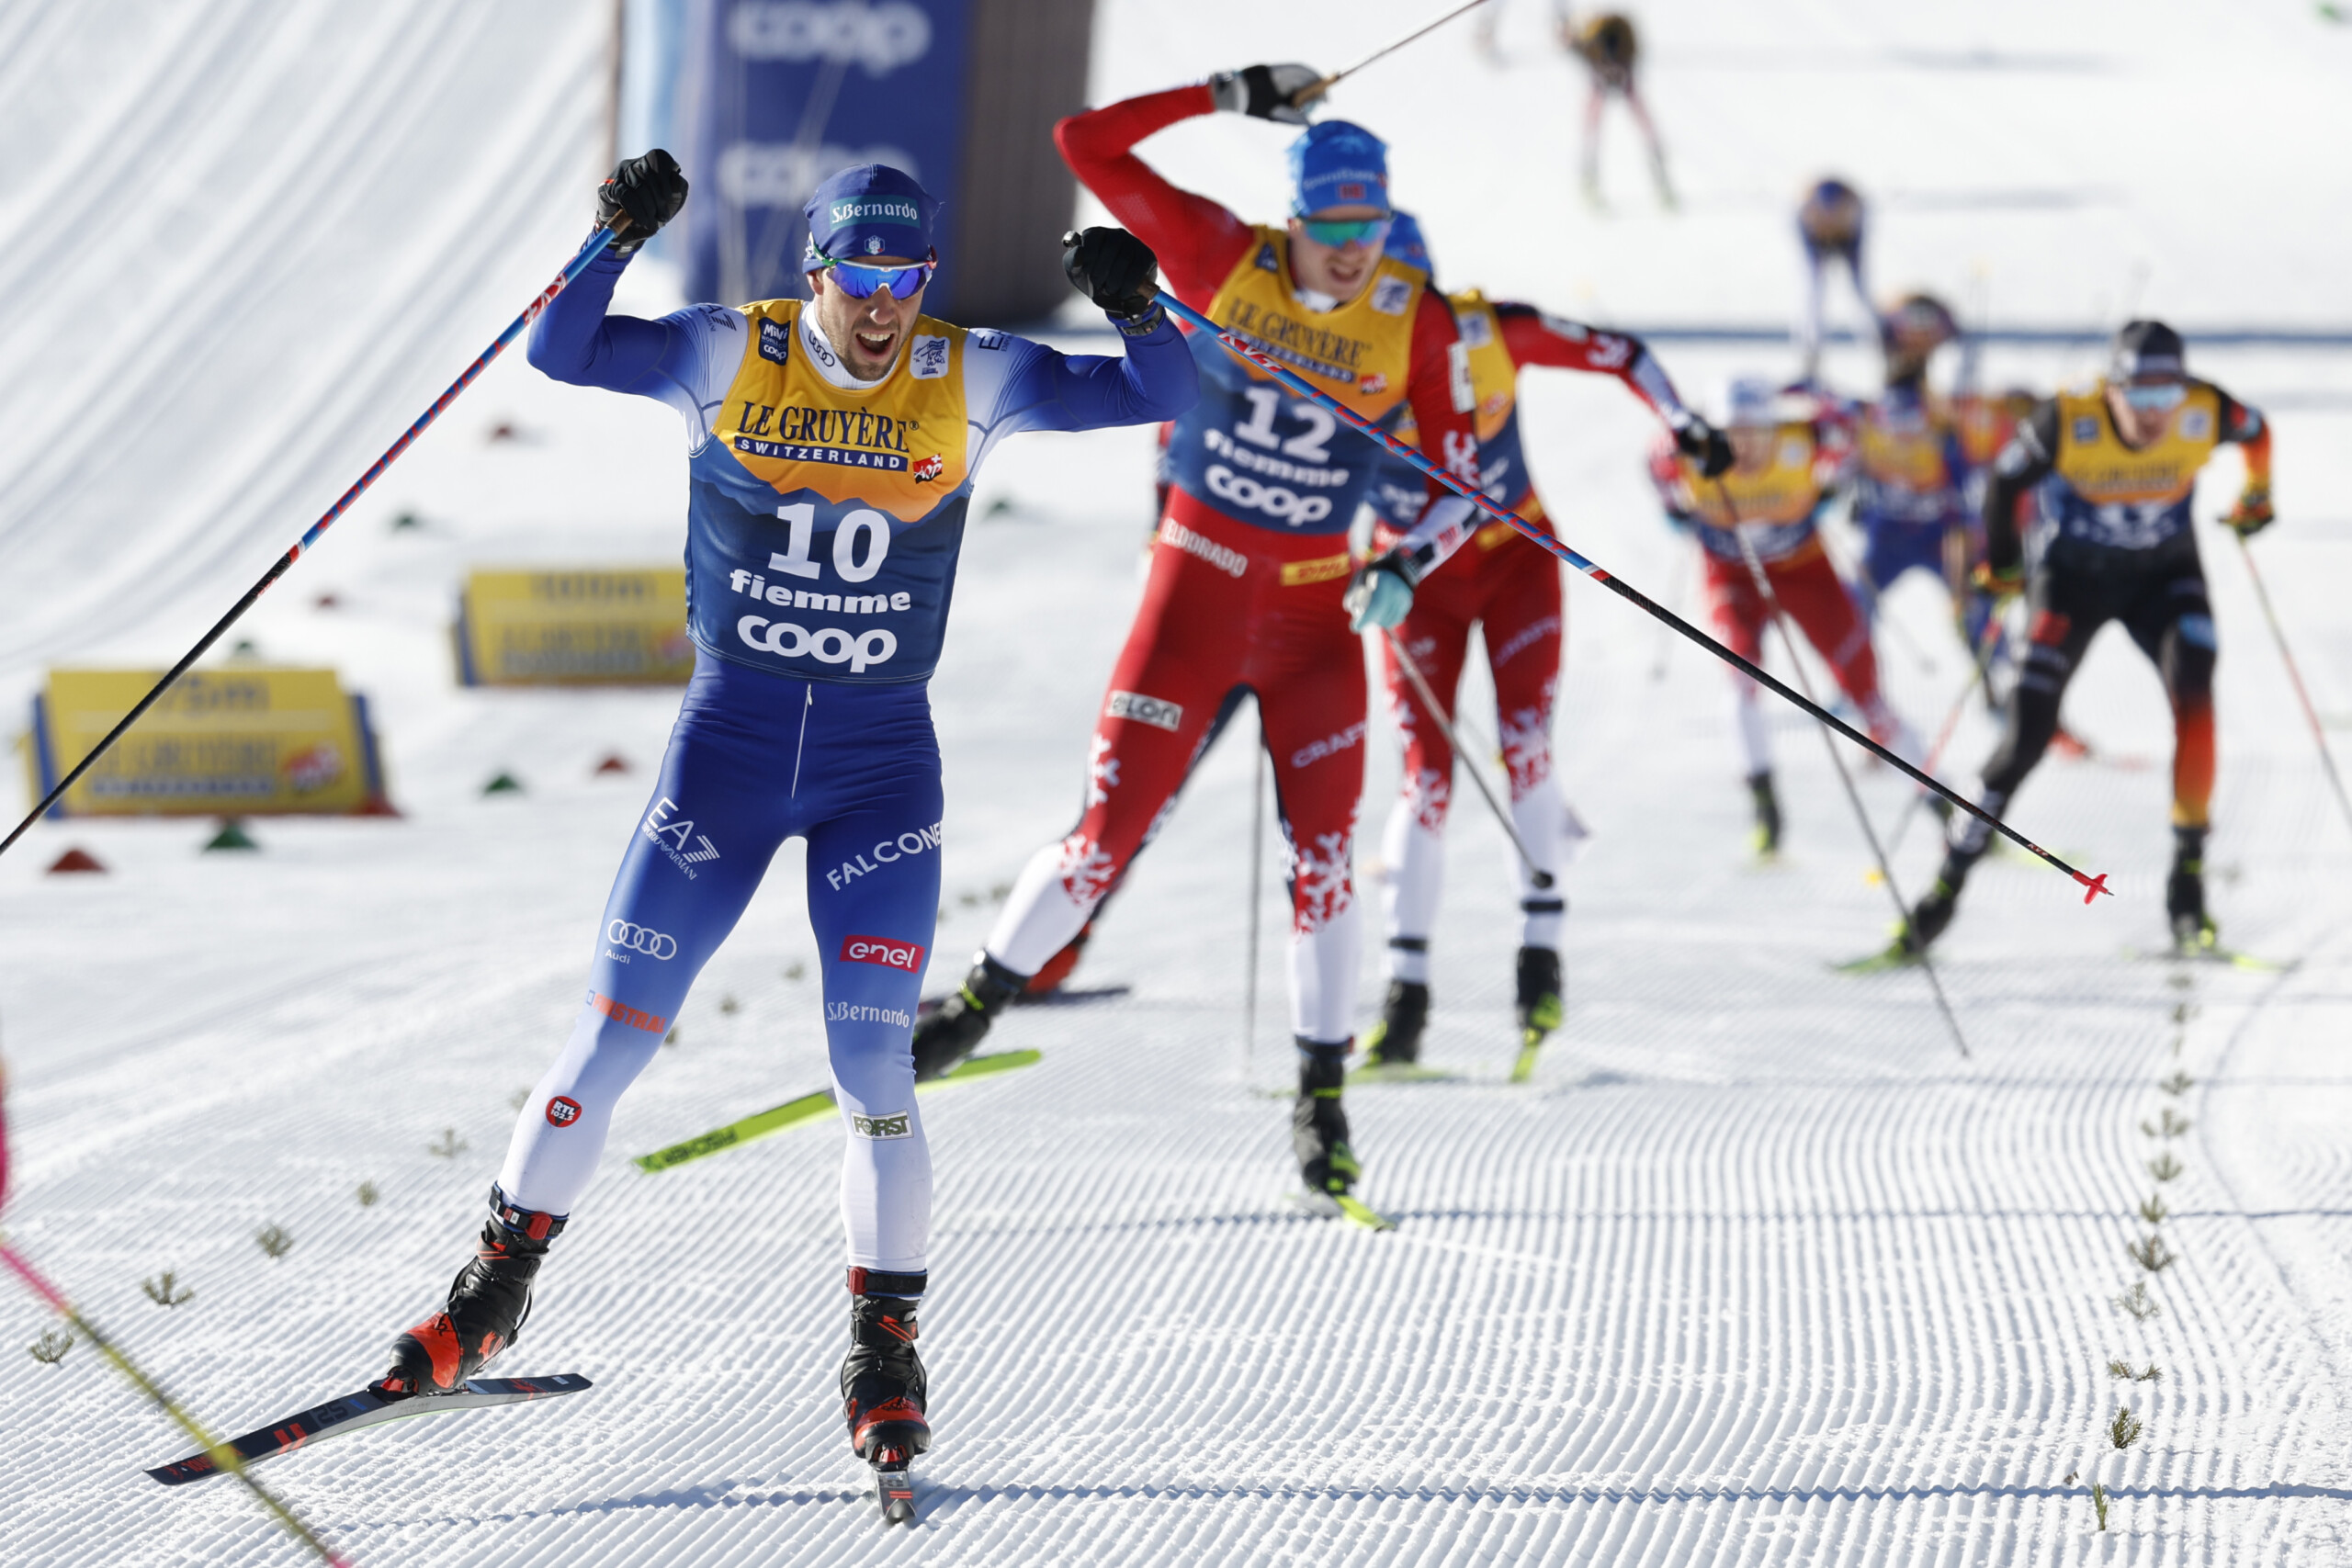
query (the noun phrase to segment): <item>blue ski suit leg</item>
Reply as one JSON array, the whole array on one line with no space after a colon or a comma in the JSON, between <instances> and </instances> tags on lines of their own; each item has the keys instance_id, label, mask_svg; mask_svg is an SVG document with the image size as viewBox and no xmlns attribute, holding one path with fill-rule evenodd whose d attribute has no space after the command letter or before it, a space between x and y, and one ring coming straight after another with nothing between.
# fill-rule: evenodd
<instances>
[{"instance_id":1,"label":"blue ski suit leg","mask_svg":"<svg viewBox=\"0 0 2352 1568\"><path fill-rule=\"evenodd\" d=\"M686 694L647 809L639 818L604 913L588 987L567 1044L522 1110L499 1182L511 1201L526 1209L566 1215L593 1178L618 1098L653 1058L699 970L736 924L785 838L807 839L808 912L820 949L825 1027L835 1090L849 1134L841 1193L853 1265L910 1273L925 1269L931 1190L929 1156L913 1094L910 1033L938 905L942 798L939 759L925 686L813 683L704 656Z\"/></svg>"}]
</instances>

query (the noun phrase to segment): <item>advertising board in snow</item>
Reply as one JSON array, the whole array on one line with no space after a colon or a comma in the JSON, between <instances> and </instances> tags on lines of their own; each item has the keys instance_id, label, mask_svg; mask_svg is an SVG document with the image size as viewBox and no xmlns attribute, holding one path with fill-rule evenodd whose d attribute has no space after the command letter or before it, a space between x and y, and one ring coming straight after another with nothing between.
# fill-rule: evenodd
<instances>
[{"instance_id":1,"label":"advertising board in snow","mask_svg":"<svg viewBox=\"0 0 2352 1568\"><path fill-rule=\"evenodd\" d=\"M51 816L349 814L386 811L380 762L363 696L344 692L334 670L230 665L184 675L103 759L51 807ZM129 712L162 675L156 671L53 669L34 699L28 756L34 799L38 800Z\"/></svg>"},{"instance_id":2,"label":"advertising board in snow","mask_svg":"<svg viewBox=\"0 0 2352 1568\"><path fill-rule=\"evenodd\" d=\"M471 571L461 593L455 634L460 682L467 685L540 684L683 683L693 672L694 650L687 634L684 568L550 568Z\"/></svg>"}]
</instances>

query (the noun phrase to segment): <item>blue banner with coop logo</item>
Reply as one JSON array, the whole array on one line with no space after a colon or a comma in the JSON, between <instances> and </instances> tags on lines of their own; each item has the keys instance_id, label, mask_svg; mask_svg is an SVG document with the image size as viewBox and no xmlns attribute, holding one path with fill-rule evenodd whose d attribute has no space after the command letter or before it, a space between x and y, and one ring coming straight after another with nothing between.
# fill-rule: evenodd
<instances>
[{"instance_id":1,"label":"blue banner with coop logo","mask_svg":"<svg viewBox=\"0 0 2352 1568\"><path fill-rule=\"evenodd\" d=\"M880 162L905 170L948 207L942 228L952 234L961 159L970 0L694 0L682 119L692 128L684 158L692 190L684 220L688 293L693 299L735 305L758 299L808 297L799 264L808 240L801 207L817 184L846 165ZM947 317L954 310L955 258L944 254L923 308Z\"/></svg>"}]
</instances>

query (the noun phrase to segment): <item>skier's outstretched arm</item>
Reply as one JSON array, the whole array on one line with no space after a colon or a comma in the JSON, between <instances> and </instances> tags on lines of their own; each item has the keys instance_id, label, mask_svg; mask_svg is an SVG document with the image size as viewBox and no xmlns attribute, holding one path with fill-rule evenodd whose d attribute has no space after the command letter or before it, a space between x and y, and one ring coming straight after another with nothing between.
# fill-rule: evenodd
<instances>
[{"instance_id":1,"label":"skier's outstretched arm","mask_svg":"<svg viewBox=\"0 0 2352 1568\"><path fill-rule=\"evenodd\" d=\"M993 435L1018 430L1076 431L1171 420L1190 408L1198 396L1197 367L1182 333L1165 313L1157 311L1142 333L1127 335L1124 357L1066 355L1030 340L1002 336L994 343L976 343L966 377L973 423Z\"/></svg>"},{"instance_id":2,"label":"skier's outstretched arm","mask_svg":"<svg viewBox=\"0 0 2352 1568\"><path fill-rule=\"evenodd\" d=\"M2215 389L2220 404L2219 442L2240 445L2244 449L2247 489L2260 487L2267 491L2269 483L2271 461L2271 431L2266 418L2254 406L2245 404L2216 386Z\"/></svg>"},{"instance_id":3,"label":"skier's outstretched arm","mask_svg":"<svg viewBox=\"0 0 2352 1568\"><path fill-rule=\"evenodd\" d=\"M2022 544L2017 529L2017 502L2052 472L2057 449L2058 411L2055 400L2045 400L2019 423L2010 439L1996 458L1984 491L1983 514L1986 543L1986 569L1995 576L2014 575L2022 566Z\"/></svg>"},{"instance_id":4,"label":"skier's outstretched arm","mask_svg":"<svg viewBox=\"0 0 2352 1568\"><path fill-rule=\"evenodd\" d=\"M531 332L526 352L532 366L558 381L676 401L707 355L707 340L718 324L712 320L736 314L718 306L700 305L653 321L607 313L614 289L628 262L600 256L572 285L549 302ZM741 347L740 324L734 346Z\"/></svg>"},{"instance_id":5,"label":"skier's outstretched arm","mask_svg":"<svg viewBox=\"0 0 2352 1568\"><path fill-rule=\"evenodd\" d=\"M1538 366L1611 375L1620 379L1672 429L1679 431L1695 417L1684 405L1666 371L1639 339L1624 333L1606 332L1553 315L1523 303L1498 302L1494 309L1514 367Z\"/></svg>"},{"instance_id":6,"label":"skier's outstretched arm","mask_svg":"<svg viewBox=\"0 0 2352 1568\"><path fill-rule=\"evenodd\" d=\"M1182 120L1215 112L1221 104L1208 83L1135 97L1060 120L1054 130L1057 145L1076 176L1108 207L1121 223L1156 251L1167 282L1187 304L1203 310L1254 240L1250 227L1216 200L1174 186L1131 151L1142 140Z\"/></svg>"},{"instance_id":7,"label":"skier's outstretched arm","mask_svg":"<svg viewBox=\"0 0 2352 1568\"><path fill-rule=\"evenodd\" d=\"M1064 269L1076 288L1100 308L1126 342L1125 356L1069 355L1024 339L988 332L970 334L966 383L972 420L985 444L1016 429L1071 431L1170 420L1190 408L1198 396L1198 367L1182 335L1158 299L1158 261L1152 250L1134 235L1119 229L1098 227L1065 235Z\"/></svg>"}]
</instances>

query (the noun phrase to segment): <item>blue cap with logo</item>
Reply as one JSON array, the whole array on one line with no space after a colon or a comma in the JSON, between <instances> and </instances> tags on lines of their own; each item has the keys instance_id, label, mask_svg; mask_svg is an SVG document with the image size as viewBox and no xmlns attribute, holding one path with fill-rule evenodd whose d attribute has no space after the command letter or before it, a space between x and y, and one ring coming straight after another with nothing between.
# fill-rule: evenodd
<instances>
[{"instance_id":1,"label":"blue cap with logo","mask_svg":"<svg viewBox=\"0 0 2352 1568\"><path fill-rule=\"evenodd\" d=\"M888 165L870 164L840 170L820 185L805 205L810 256L848 261L886 254L921 262L933 251L933 223L942 204L910 175Z\"/></svg>"},{"instance_id":2,"label":"blue cap with logo","mask_svg":"<svg viewBox=\"0 0 2352 1568\"><path fill-rule=\"evenodd\" d=\"M1434 282L1434 263L1416 218L1410 213L1400 209L1394 211L1385 244L1385 255L1423 271Z\"/></svg>"},{"instance_id":3,"label":"blue cap with logo","mask_svg":"<svg viewBox=\"0 0 2352 1568\"><path fill-rule=\"evenodd\" d=\"M1390 208L1385 142L1363 128L1340 119L1317 122L1290 144L1286 155L1294 186L1293 215L1305 216L1332 208L1362 205L1385 209Z\"/></svg>"}]
</instances>

